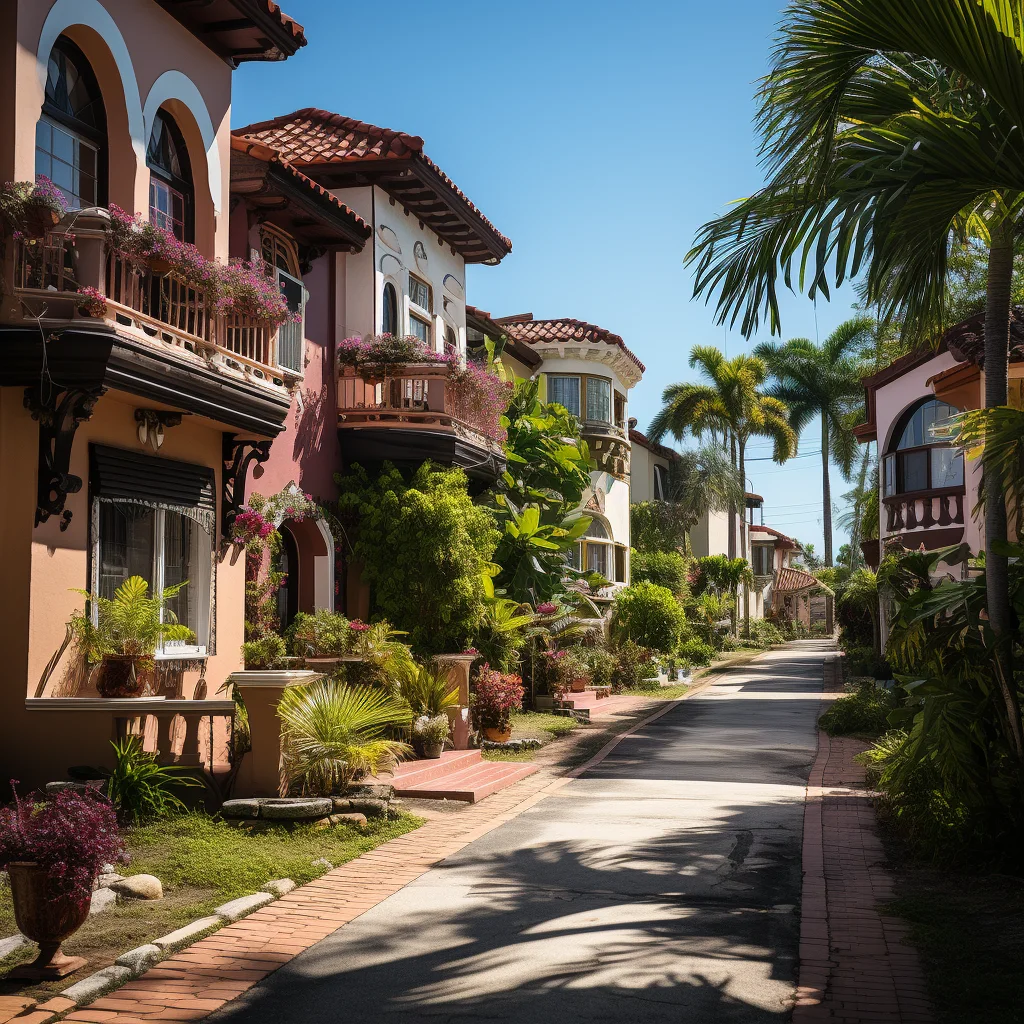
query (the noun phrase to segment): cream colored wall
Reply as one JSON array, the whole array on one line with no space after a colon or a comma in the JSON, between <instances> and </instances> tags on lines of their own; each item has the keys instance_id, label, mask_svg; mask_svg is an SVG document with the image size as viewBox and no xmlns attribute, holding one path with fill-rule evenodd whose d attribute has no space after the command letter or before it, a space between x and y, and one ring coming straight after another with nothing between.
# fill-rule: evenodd
<instances>
[{"instance_id":1,"label":"cream colored wall","mask_svg":"<svg viewBox=\"0 0 1024 1024\"><path fill-rule=\"evenodd\" d=\"M133 212L148 212L149 173L145 163L145 149L156 111L162 104L175 116L188 144L196 196L196 243L205 256L228 260L228 186L230 143L231 72L227 64L151 0L14 0L17 10L16 34L0 42L0 54L15 64L14 80L0 79L0 104L14 111L14 118L0 125L11 129L11 148L1 147L0 166L4 180L32 180L35 166L34 146L35 128L44 98L45 62L53 38L64 33L82 49L97 75L108 119L109 201Z\"/></svg>"},{"instance_id":2,"label":"cream colored wall","mask_svg":"<svg viewBox=\"0 0 1024 1024\"><path fill-rule=\"evenodd\" d=\"M690 537L692 552L696 557L702 557L713 554L728 554L729 546L729 513L717 512L706 512L692 531Z\"/></svg>"},{"instance_id":3,"label":"cream colored wall","mask_svg":"<svg viewBox=\"0 0 1024 1024\"><path fill-rule=\"evenodd\" d=\"M638 443L631 443L630 470L629 478L632 503L638 503L655 500L654 479L654 466L661 465L667 473L669 468L669 460L655 454L643 445Z\"/></svg>"}]
</instances>

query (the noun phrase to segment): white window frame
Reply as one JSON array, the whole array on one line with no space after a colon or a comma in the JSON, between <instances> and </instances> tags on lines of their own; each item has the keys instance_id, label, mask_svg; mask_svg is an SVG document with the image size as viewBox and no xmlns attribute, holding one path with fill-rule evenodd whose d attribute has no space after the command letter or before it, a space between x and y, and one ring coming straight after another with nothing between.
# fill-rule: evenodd
<instances>
[{"instance_id":1,"label":"white window frame","mask_svg":"<svg viewBox=\"0 0 1024 1024\"><path fill-rule=\"evenodd\" d=\"M425 329L426 337L421 339L428 349L433 351L434 347L433 334L433 322L431 317L426 317L410 311L409 318L409 334L419 338L419 335L411 328L414 322L422 325Z\"/></svg>"},{"instance_id":2,"label":"white window frame","mask_svg":"<svg viewBox=\"0 0 1024 1024\"><path fill-rule=\"evenodd\" d=\"M300 320L296 322L287 322L279 328L278 337L278 356L277 361L278 367L297 377L304 377L305 357L305 315L306 305L309 295L301 279L295 277L282 269L275 267L278 283L283 278L299 286L301 295L299 310ZM292 367L282 362L280 357L281 347L281 332L287 329L293 329L298 331L298 367Z\"/></svg>"},{"instance_id":3,"label":"white window frame","mask_svg":"<svg viewBox=\"0 0 1024 1024\"><path fill-rule=\"evenodd\" d=\"M576 382L577 394L577 408L574 412L570 407L565 406L570 413L580 419L582 419L585 397L584 377L580 375L568 374L548 374L548 378L547 401L553 403L562 404L557 399L552 397L550 383L555 380L571 380Z\"/></svg>"},{"instance_id":4,"label":"white window frame","mask_svg":"<svg viewBox=\"0 0 1024 1024\"><path fill-rule=\"evenodd\" d=\"M165 586L165 567L164 563L166 510L153 508L154 518L153 564L149 582L151 595L161 593ZM96 496L93 500L93 521L94 525L91 548L92 562L92 593L99 593L101 558L100 516L99 512L101 503L114 505L123 504L136 504L145 506L143 502L111 501ZM154 656L157 661L191 660L209 657L208 642L203 644L185 644L175 641L166 650L161 643ZM206 588L206 621L205 625L208 641L212 628L215 612L215 601L212 586L211 570L208 566L201 580L189 579L188 586L202 586ZM98 608L94 605L92 612L93 624L98 623ZM214 539L210 536L211 553ZM197 522L197 528L203 529Z\"/></svg>"},{"instance_id":5,"label":"white window frame","mask_svg":"<svg viewBox=\"0 0 1024 1024\"><path fill-rule=\"evenodd\" d=\"M409 272L409 287L408 296L410 305L423 312L427 320L433 318L433 289L431 284L418 275ZM413 297L413 288L414 284L420 286L426 290L428 305L424 305L416 301Z\"/></svg>"}]
</instances>

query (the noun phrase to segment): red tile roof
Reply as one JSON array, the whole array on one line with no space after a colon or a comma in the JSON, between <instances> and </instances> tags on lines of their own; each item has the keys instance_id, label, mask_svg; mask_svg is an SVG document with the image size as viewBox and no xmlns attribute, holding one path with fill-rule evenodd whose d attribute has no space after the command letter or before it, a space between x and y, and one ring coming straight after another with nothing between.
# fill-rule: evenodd
<instances>
[{"instance_id":1,"label":"red tile roof","mask_svg":"<svg viewBox=\"0 0 1024 1024\"><path fill-rule=\"evenodd\" d=\"M800 550L799 543L792 538L774 529L767 526L754 524L748 526L749 531L762 531L775 537L780 546L784 548L788 546L795 550Z\"/></svg>"},{"instance_id":2,"label":"red tile roof","mask_svg":"<svg viewBox=\"0 0 1024 1024\"><path fill-rule=\"evenodd\" d=\"M304 27L292 18L283 12L280 6L271 0L263 0L269 13L273 16L277 17L282 27L290 31L294 39L297 46L302 46L306 45L307 41L304 34Z\"/></svg>"},{"instance_id":3,"label":"red tile roof","mask_svg":"<svg viewBox=\"0 0 1024 1024\"><path fill-rule=\"evenodd\" d=\"M661 444L652 441L644 434L635 428L629 428L629 438L632 443L637 444L646 449L670 461L676 461L681 458L680 454L676 451Z\"/></svg>"},{"instance_id":4,"label":"red tile roof","mask_svg":"<svg viewBox=\"0 0 1024 1024\"><path fill-rule=\"evenodd\" d=\"M594 344L603 343L619 347L632 362L640 369L641 373L645 371L644 365L626 345L622 337L596 325L570 318L538 320L531 319L505 318L497 321L505 325L510 335L529 344L548 341L581 343L586 342Z\"/></svg>"},{"instance_id":5,"label":"red tile roof","mask_svg":"<svg viewBox=\"0 0 1024 1024\"><path fill-rule=\"evenodd\" d=\"M448 194L446 199L467 211L507 254L512 248L512 241L499 232L494 226L442 170L423 151L424 142L421 137L373 125L316 108L303 108L295 112L233 130L236 136L259 141L273 148L294 164L305 167L345 164L373 164L390 161L419 161L431 169L441 180Z\"/></svg>"},{"instance_id":6,"label":"red tile roof","mask_svg":"<svg viewBox=\"0 0 1024 1024\"><path fill-rule=\"evenodd\" d=\"M797 592L809 589L818 588L823 590L830 594L832 593L831 589L809 573L787 567L776 571L774 586L775 592Z\"/></svg>"}]
</instances>

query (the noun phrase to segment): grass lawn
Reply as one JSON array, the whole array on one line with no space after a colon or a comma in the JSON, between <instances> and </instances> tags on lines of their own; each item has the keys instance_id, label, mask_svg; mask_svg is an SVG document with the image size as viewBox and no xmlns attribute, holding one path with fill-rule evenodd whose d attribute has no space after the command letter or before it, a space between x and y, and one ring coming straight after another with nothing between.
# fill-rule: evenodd
<instances>
[{"instance_id":1,"label":"grass lawn","mask_svg":"<svg viewBox=\"0 0 1024 1024\"><path fill-rule=\"evenodd\" d=\"M162 880L165 897L159 901L134 901L122 903L92 917L63 946L65 953L87 957L88 967L58 982L35 984L0 982L0 995L24 994L33 998L47 997L95 971L111 964L120 954L212 912L215 907L231 899L256 892L269 880L287 877L302 885L329 870L321 858L337 866L421 825L423 820L406 814L394 822L372 818L363 830L350 825L318 830L308 826L248 832L202 814L190 814L125 831L132 862L122 873L152 873ZM9 887L0 887L0 938L16 933ZM28 944L0 961L0 973L35 956L36 946Z\"/></svg>"},{"instance_id":2,"label":"grass lawn","mask_svg":"<svg viewBox=\"0 0 1024 1024\"><path fill-rule=\"evenodd\" d=\"M912 865L899 867L896 876L896 899L887 909L906 920L912 929L911 938L921 954L928 980L930 994L939 1024L1022 1024L1024 1018L1024 879L996 874L968 874Z\"/></svg>"},{"instance_id":3,"label":"grass lawn","mask_svg":"<svg viewBox=\"0 0 1024 1024\"><path fill-rule=\"evenodd\" d=\"M512 713L512 736L517 739L538 739L545 745L552 740L569 734L581 726L574 718L545 712L522 711ZM521 751L485 750L481 754L485 760L507 762L526 762L532 760L537 749Z\"/></svg>"}]
</instances>

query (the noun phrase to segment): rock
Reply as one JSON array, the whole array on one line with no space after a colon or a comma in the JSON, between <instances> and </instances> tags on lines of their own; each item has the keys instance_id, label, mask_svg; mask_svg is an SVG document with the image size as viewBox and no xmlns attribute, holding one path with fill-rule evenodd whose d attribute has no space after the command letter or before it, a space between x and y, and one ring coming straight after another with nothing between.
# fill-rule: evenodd
<instances>
[{"instance_id":1,"label":"rock","mask_svg":"<svg viewBox=\"0 0 1024 1024\"><path fill-rule=\"evenodd\" d=\"M109 888L103 887L97 889L92 893L89 911L90 915L99 913L107 909L117 902L117 893Z\"/></svg>"},{"instance_id":2,"label":"rock","mask_svg":"<svg viewBox=\"0 0 1024 1024\"><path fill-rule=\"evenodd\" d=\"M106 782L102 778L88 781L60 781L50 782L45 785L45 791L47 795L54 795L59 792L69 790L94 797L104 793Z\"/></svg>"},{"instance_id":3,"label":"rock","mask_svg":"<svg viewBox=\"0 0 1024 1024\"><path fill-rule=\"evenodd\" d=\"M16 934L0 940L0 961L15 950L31 941L19 933Z\"/></svg>"},{"instance_id":4,"label":"rock","mask_svg":"<svg viewBox=\"0 0 1024 1024\"><path fill-rule=\"evenodd\" d=\"M387 813L388 804L385 800L370 798L356 798L349 800L349 813L360 813L370 817L384 817Z\"/></svg>"},{"instance_id":5,"label":"rock","mask_svg":"<svg viewBox=\"0 0 1024 1024\"><path fill-rule=\"evenodd\" d=\"M340 813L332 814L328 820L332 826L345 825L354 825L360 827L367 825L367 819L364 814L356 812L350 813Z\"/></svg>"},{"instance_id":6,"label":"rock","mask_svg":"<svg viewBox=\"0 0 1024 1024\"><path fill-rule=\"evenodd\" d=\"M346 797L336 797L331 797L333 811L339 813L343 813L351 811L351 799Z\"/></svg>"},{"instance_id":7,"label":"rock","mask_svg":"<svg viewBox=\"0 0 1024 1024\"><path fill-rule=\"evenodd\" d=\"M264 891L271 893L279 897L283 896L290 892L296 888L296 884L290 877L269 881L264 887Z\"/></svg>"},{"instance_id":8,"label":"rock","mask_svg":"<svg viewBox=\"0 0 1024 1024\"><path fill-rule=\"evenodd\" d=\"M153 940L152 944L156 946L163 952L178 949L190 944L211 928L223 924L223 919L217 915L201 918L179 929Z\"/></svg>"},{"instance_id":9,"label":"rock","mask_svg":"<svg viewBox=\"0 0 1024 1024\"><path fill-rule=\"evenodd\" d=\"M127 899L157 900L163 898L162 885L159 879L155 876L147 874L139 874L126 877L120 881L111 884L110 888L119 895Z\"/></svg>"},{"instance_id":10,"label":"rock","mask_svg":"<svg viewBox=\"0 0 1024 1024\"><path fill-rule=\"evenodd\" d=\"M241 897L231 901L215 909L214 913L226 921L236 921L275 900L276 896L268 892L259 892L249 896Z\"/></svg>"},{"instance_id":11,"label":"rock","mask_svg":"<svg viewBox=\"0 0 1024 1024\"><path fill-rule=\"evenodd\" d=\"M259 799L233 799L224 802L221 807L221 813L225 818L240 819L254 819L259 816L260 804Z\"/></svg>"},{"instance_id":12,"label":"rock","mask_svg":"<svg viewBox=\"0 0 1024 1024\"><path fill-rule=\"evenodd\" d=\"M116 959L115 965L126 967L136 976L142 973L157 960L162 956L162 950L156 944L149 943L128 951L124 953Z\"/></svg>"},{"instance_id":13,"label":"rock","mask_svg":"<svg viewBox=\"0 0 1024 1024\"><path fill-rule=\"evenodd\" d=\"M115 872L103 872L96 878L95 888L99 889L107 887L116 882L123 881L125 876Z\"/></svg>"},{"instance_id":14,"label":"rock","mask_svg":"<svg viewBox=\"0 0 1024 1024\"><path fill-rule=\"evenodd\" d=\"M89 1003L122 984L133 976L129 968L117 965L113 965L97 972L87 977L63 990L60 995L80 1005Z\"/></svg>"},{"instance_id":15,"label":"rock","mask_svg":"<svg viewBox=\"0 0 1024 1024\"><path fill-rule=\"evenodd\" d=\"M315 859L311 862L313 866L321 866L328 870L332 870L334 866L328 859L320 857Z\"/></svg>"},{"instance_id":16,"label":"rock","mask_svg":"<svg viewBox=\"0 0 1024 1024\"><path fill-rule=\"evenodd\" d=\"M348 798L368 798L389 801L394 798L395 792L394 786L390 784L381 784L358 784L349 786L346 790L344 796Z\"/></svg>"},{"instance_id":17,"label":"rock","mask_svg":"<svg viewBox=\"0 0 1024 1024\"><path fill-rule=\"evenodd\" d=\"M331 827L332 823L329 815L316 821L311 825L315 829L325 829Z\"/></svg>"},{"instance_id":18,"label":"rock","mask_svg":"<svg viewBox=\"0 0 1024 1024\"><path fill-rule=\"evenodd\" d=\"M277 798L263 799L259 801L259 816L264 819L288 821L313 820L329 815L332 810L331 798Z\"/></svg>"}]
</instances>

